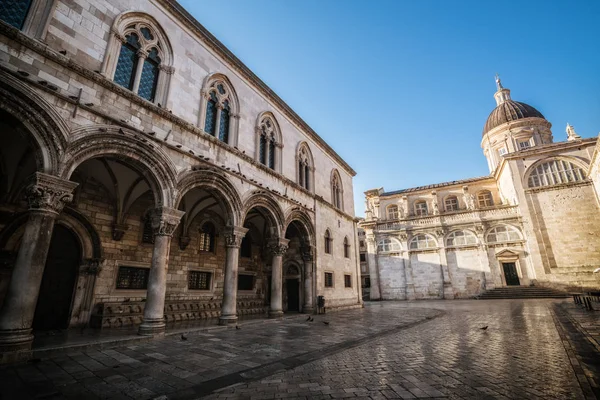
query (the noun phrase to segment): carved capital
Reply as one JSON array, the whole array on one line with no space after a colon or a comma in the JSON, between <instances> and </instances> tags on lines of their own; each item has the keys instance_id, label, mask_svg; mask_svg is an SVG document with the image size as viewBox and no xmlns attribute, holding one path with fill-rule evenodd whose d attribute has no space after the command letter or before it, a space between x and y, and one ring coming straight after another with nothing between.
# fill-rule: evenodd
<instances>
[{"instance_id":1,"label":"carved capital","mask_svg":"<svg viewBox=\"0 0 600 400\"><path fill-rule=\"evenodd\" d=\"M101 272L102 268L101 264L102 262L103 261L99 258L88 258L90 259L85 259L83 264L80 269L80 273L87 275L97 275Z\"/></svg>"},{"instance_id":2,"label":"carved capital","mask_svg":"<svg viewBox=\"0 0 600 400\"><path fill-rule=\"evenodd\" d=\"M123 36L119 31L113 28L111 30L113 35L122 43L126 43L127 40L125 36Z\"/></svg>"},{"instance_id":3,"label":"carved capital","mask_svg":"<svg viewBox=\"0 0 600 400\"><path fill-rule=\"evenodd\" d=\"M128 230L129 226L125 224L120 224L114 223L112 229L112 236L113 240L118 241L122 240L124 233Z\"/></svg>"},{"instance_id":4,"label":"carved capital","mask_svg":"<svg viewBox=\"0 0 600 400\"><path fill-rule=\"evenodd\" d=\"M226 227L223 233L225 240L226 247L230 247L239 248L241 244L242 240L245 236L248 230L247 228L239 227Z\"/></svg>"},{"instance_id":5,"label":"carved capital","mask_svg":"<svg viewBox=\"0 0 600 400\"><path fill-rule=\"evenodd\" d=\"M168 66L163 64L159 64L159 69L169 75L173 75L175 71L175 68L172 66Z\"/></svg>"},{"instance_id":6,"label":"carved capital","mask_svg":"<svg viewBox=\"0 0 600 400\"><path fill-rule=\"evenodd\" d=\"M313 261L313 254L312 247L308 246L304 246L306 247L301 247L301 256L303 261L307 263Z\"/></svg>"},{"instance_id":7,"label":"carved capital","mask_svg":"<svg viewBox=\"0 0 600 400\"><path fill-rule=\"evenodd\" d=\"M153 230L155 236L172 236L172 235L177 227L181 218L185 213L185 212L178 210L165 207L160 207L155 209L151 213L151 221Z\"/></svg>"},{"instance_id":8,"label":"carved capital","mask_svg":"<svg viewBox=\"0 0 600 400\"><path fill-rule=\"evenodd\" d=\"M274 239L268 243L267 247L270 253L274 256L283 256L287 251L289 243L289 240L285 239Z\"/></svg>"},{"instance_id":9,"label":"carved capital","mask_svg":"<svg viewBox=\"0 0 600 400\"><path fill-rule=\"evenodd\" d=\"M137 52L137 56L142 59L146 59L148 57L149 53L146 51L142 49L139 49Z\"/></svg>"},{"instance_id":10,"label":"carved capital","mask_svg":"<svg viewBox=\"0 0 600 400\"><path fill-rule=\"evenodd\" d=\"M59 214L65 205L71 202L73 198L73 191L78 185L78 183L73 182L39 172L36 172L31 178L31 180L25 191L27 200L29 204L29 210L34 211L41 211Z\"/></svg>"},{"instance_id":11,"label":"carved capital","mask_svg":"<svg viewBox=\"0 0 600 400\"><path fill-rule=\"evenodd\" d=\"M179 239L179 246L182 251L185 250L190 243L191 241L191 237L187 236L180 236Z\"/></svg>"}]
</instances>

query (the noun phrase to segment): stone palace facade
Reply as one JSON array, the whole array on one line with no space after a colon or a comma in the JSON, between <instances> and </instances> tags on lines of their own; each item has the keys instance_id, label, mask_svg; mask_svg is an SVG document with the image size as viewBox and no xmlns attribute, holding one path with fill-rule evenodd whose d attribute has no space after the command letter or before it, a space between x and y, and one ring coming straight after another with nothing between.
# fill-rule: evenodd
<instances>
[{"instance_id":1,"label":"stone palace facade","mask_svg":"<svg viewBox=\"0 0 600 400\"><path fill-rule=\"evenodd\" d=\"M482 146L490 171L487 176L387 192L383 188L366 191L366 218L359 224L365 233L367 269L370 273L370 299L395 299L468 298L493 288L515 285L537 285L563 289L600 288L600 274L592 272L600 266L600 144L596 138L583 139L567 124L567 141L554 143L550 124L539 111L529 105L512 100L509 89L504 88L497 77L496 107L489 116L483 131Z\"/></svg>"},{"instance_id":2,"label":"stone palace facade","mask_svg":"<svg viewBox=\"0 0 600 400\"><path fill-rule=\"evenodd\" d=\"M219 317L222 324L235 322L238 315L270 313L274 317L286 312L314 312L318 296L323 296L327 310L361 306L360 274L353 203L353 169L276 94L174 0L21 0L0 2L0 316L0 360L6 361L29 355L34 332L86 326L105 328L139 324L139 334L152 335L164 333L165 322Z\"/></svg>"}]
</instances>

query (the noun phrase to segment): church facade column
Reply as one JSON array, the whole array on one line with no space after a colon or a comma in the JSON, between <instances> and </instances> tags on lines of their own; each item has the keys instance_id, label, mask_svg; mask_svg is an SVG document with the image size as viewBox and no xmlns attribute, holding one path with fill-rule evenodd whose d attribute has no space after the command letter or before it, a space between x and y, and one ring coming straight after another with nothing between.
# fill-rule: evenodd
<instances>
[{"instance_id":1,"label":"church facade column","mask_svg":"<svg viewBox=\"0 0 600 400\"><path fill-rule=\"evenodd\" d=\"M31 345L33 340L32 325L47 256L52 236L55 221L65 205L73 200L73 191L79 184L43 173L37 172L32 177L26 189L26 194L29 205L29 215L3 306L0 312L0 362L9 362L30 357L31 351Z\"/></svg>"},{"instance_id":2,"label":"church facade column","mask_svg":"<svg viewBox=\"0 0 600 400\"><path fill-rule=\"evenodd\" d=\"M301 253L304 265L304 298L303 313L313 313L314 311L313 279L313 254L311 246L306 246L301 249Z\"/></svg>"},{"instance_id":3,"label":"church facade column","mask_svg":"<svg viewBox=\"0 0 600 400\"><path fill-rule=\"evenodd\" d=\"M283 296L282 292L283 286L283 282L282 259L288 248L289 240L278 238L269 243L268 248L272 255L271 302L269 312L269 316L274 317L281 317L283 314Z\"/></svg>"},{"instance_id":4,"label":"church facade column","mask_svg":"<svg viewBox=\"0 0 600 400\"><path fill-rule=\"evenodd\" d=\"M158 207L151 212L151 220L154 237L154 245L150 271L148 279L147 295L142 323L139 328L138 334L148 336L164 334L165 330L164 306L165 304L167 273L171 238L184 212L182 211L165 207Z\"/></svg>"},{"instance_id":5,"label":"church facade column","mask_svg":"<svg viewBox=\"0 0 600 400\"><path fill-rule=\"evenodd\" d=\"M237 322L237 297L238 269L239 251L241 243L248 229L241 227L228 227L224 233L226 244L226 261L224 275L223 300L219 322L220 325L225 325Z\"/></svg>"}]
</instances>

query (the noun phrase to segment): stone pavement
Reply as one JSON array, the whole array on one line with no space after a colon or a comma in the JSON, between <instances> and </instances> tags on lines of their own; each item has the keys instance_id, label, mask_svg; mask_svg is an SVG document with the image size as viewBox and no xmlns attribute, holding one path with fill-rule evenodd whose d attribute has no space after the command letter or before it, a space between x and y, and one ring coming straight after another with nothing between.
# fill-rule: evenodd
<instances>
[{"instance_id":1,"label":"stone pavement","mask_svg":"<svg viewBox=\"0 0 600 400\"><path fill-rule=\"evenodd\" d=\"M592 361L600 355L556 301L528 300L471 301L382 302L369 304L364 308L314 317L315 322L306 322L304 316L274 322L243 325L241 330L230 329L188 336L186 341L174 337L106 350L89 350L45 358L37 362L0 368L0 399L24 399L33 398L66 399L193 399L348 398L437 398L592 399L597 391L598 370Z\"/></svg>"}]
</instances>

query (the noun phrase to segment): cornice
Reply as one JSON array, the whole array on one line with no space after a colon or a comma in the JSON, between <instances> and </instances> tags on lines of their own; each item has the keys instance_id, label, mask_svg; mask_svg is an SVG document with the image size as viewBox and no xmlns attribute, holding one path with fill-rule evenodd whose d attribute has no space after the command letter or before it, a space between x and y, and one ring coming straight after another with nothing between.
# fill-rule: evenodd
<instances>
[{"instance_id":1,"label":"cornice","mask_svg":"<svg viewBox=\"0 0 600 400\"><path fill-rule=\"evenodd\" d=\"M188 12L175 0L155 0L175 16L191 30L199 36L201 40L248 80L267 98L278 106L286 116L299 126L349 173L354 177L357 173L312 129L300 116L293 111L291 107L272 90L223 44L205 28Z\"/></svg>"},{"instance_id":2,"label":"cornice","mask_svg":"<svg viewBox=\"0 0 600 400\"><path fill-rule=\"evenodd\" d=\"M553 153L567 149L577 148L578 147L592 145L596 144L597 138L589 138L572 141L557 142L549 144L538 146L533 146L525 150L517 151L505 154L503 157L506 160L521 158L525 158L534 155Z\"/></svg>"}]
</instances>

